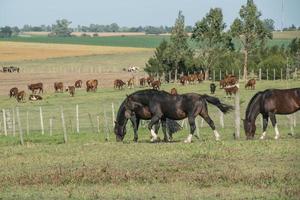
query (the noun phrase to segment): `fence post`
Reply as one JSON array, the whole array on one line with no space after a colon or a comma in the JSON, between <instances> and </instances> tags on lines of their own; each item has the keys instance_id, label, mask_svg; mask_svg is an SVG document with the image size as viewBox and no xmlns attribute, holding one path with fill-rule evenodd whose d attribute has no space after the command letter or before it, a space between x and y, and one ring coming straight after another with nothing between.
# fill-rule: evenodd
<instances>
[{"instance_id":1,"label":"fence post","mask_svg":"<svg viewBox=\"0 0 300 200\"><path fill-rule=\"evenodd\" d=\"M224 116L223 112L219 111L220 113L220 124L223 129L224 127Z\"/></svg>"},{"instance_id":2,"label":"fence post","mask_svg":"<svg viewBox=\"0 0 300 200\"><path fill-rule=\"evenodd\" d=\"M259 79L261 82L262 78L262 72L260 67L259 69Z\"/></svg>"},{"instance_id":3,"label":"fence post","mask_svg":"<svg viewBox=\"0 0 300 200\"><path fill-rule=\"evenodd\" d=\"M42 135L44 135L44 127L43 118L42 109L43 108L39 107L40 113L40 119L41 127Z\"/></svg>"},{"instance_id":4,"label":"fence post","mask_svg":"<svg viewBox=\"0 0 300 200\"><path fill-rule=\"evenodd\" d=\"M49 133L50 131L50 136L52 136L53 132L53 121L52 116L49 120L49 130L50 128Z\"/></svg>"},{"instance_id":5,"label":"fence post","mask_svg":"<svg viewBox=\"0 0 300 200\"><path fill-rule=\"evenodd\" d=\"M76 106L76 131L79 135L80 130L79 123L79 108L77 103Z\"/></svg>"},{"instance_id":6,"label":"fence post","mask_svg":"<svg viewBox=\"0 0 300 200\"><path fill-rule=\"evenodd\" d=\"M105 141L109 141L109 130L107 118L105 108L104 111L104 116L105 124L106 136Z\"/></svg>"},{"instance_id":7,"label":"fence post","mask_svg":"<svg viewBox=\"0 0 300 200\"><path fill-rule=\"evenodd\" d=\"M169 78L168 79L170 84L171 82L171 71L168 72L168 76Z\"/></svg>"},{"instance_id":8,"label":"fence post","mask_svg":"<svg viewBox=\"0 0 300 200\"><path fill-rule=\"evenodd\" d=\"M114 108L114 104L112 101L112 127L114 127L114 123L115 125L114 121L115 123L115 113Z\"/></svg>"},{"instance_id":9,"label":"fence post","mask_svg":"<svg viewBox=\"0 0 300 200\"><path fill-rule=\"evenodd\" d=\"M241 72L239 68L238 73L238 80L240 80L240 73L241 75L240 71Z\"/></svg>"},{"instance_id":10,"label":"fence post","mask_svg":"<svg viewBox=\"0 0 300 200\"><path fill-rule=\"evenodd\" d=\"M3 115L3 119L4 133L6 137L7 135L7 127L6 124L7 126L6 122L6 118L5 109L2 109Z\"/></svg>"},{"instance_id":11,"label":"fence post","mask_svg":"<svg viewBox=\"0 0 300 200\"><path fill-rule=\"evenodd\" d=\"M222 80L222 73L220 68L219 75L219 80Z\"/></svg>"},{"instance_id":12,"label":"fence post","mask_svg":"<svg viewBox=\"0 0 300 200\"><path fill-rule=\"evenodd\" d=\"M215 82L215 70L213 70L213 82Z\"/></svg>"},{"instance_id":13,"label":"fence post","mask_svg":"<svg viewBox=\"0 0 300 200\"><path fill-rule=\"evenodd\" d=\"M273 79L275 82L276 77L275 68L273 70Z\"/></svg>"},{"instance_id":14,"label":"fence post","mask_svg":"<svg viewBox=\"0 0 300 200\"><path fill-rule=\"evenodd\" d=\"M240 98L239 91L237 91L237 93L235 95L235 139L239 139L240 137Z\"/></svg>"},{"instance_id":15,"label":"fence post","mask_svg":"<svg viewBox=\"0 0 300 200\"><path fill-rule=\"evenodd\" d=\"M282 67L281 69L281 82L282 80L283 72L282 71Z\"/></svg>"},{"instance_id":16,"label":"fence post","mask_svg":"<svg viewBox=\"0 0 300 200\"><path fill-rule=\"evenodd\" d=\"M98 115L97 115L96 119L97 117L97 131L99 135L100 133L100 119Z\"/></svg>"},{"instance_id":17,"label":"fence post","mask_svg":"<svg viewBox=\"0 0 300 200\"><path fill-rule=\"evenodd\" d=\"M63 130L64 136L64 143L67 143L67 133L66 129L64 115L63 108L61 105L61 117Z\"/></svg>"},{"instance_id":18,"label":"fence post","mask_svg":"<svg viewBox=\"0 0 300 200\"><path fill-rule=\"evenodd\" d=\"M266 69L267 79L268 80L269 80L268 73L268 69Z\"/></svg>"},{"instance_id":19,"label":"fence post","mask_svg":"<svg viewBox=\"0 0 300 200\"><path fill-rule=\"evenodd\" d=\"M18 126L20 135L20 139L21 145L24 145L23 135L21 123L19 111L19 110L18 106L16 109L16 113L18 122Z\"/></svg>"},{"instance_id":20,"label":"fence post","mask_svg":"<svg viewBox=\"0 0 300 200\"><path fill-rule=\"evenodd\" d=\"M16 134L16 125L15 114L15 110L16 109L12 108L12 121L13 135L14 137Z\"/></svg>"}]
</instances>

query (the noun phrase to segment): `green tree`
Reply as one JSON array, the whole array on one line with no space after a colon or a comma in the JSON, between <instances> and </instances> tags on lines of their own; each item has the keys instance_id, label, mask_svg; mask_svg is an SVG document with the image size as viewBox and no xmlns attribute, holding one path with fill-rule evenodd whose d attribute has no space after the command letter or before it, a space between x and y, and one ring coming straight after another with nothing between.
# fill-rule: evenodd
<instances>
[{"instance_id":1,"label":"green tree","mask_svg":"<svg viewBox=\"0 0 300 200\"><path fill-rule=\"evenodd\" d=\"M263 22L266 28L270 31L274 31L275 29L274 23L275 23L273 19L264 19Z\"/></svg>"},{"instance_id":2,"label":"green tree","mask_svg":"<svg viewBox=\"0 0 300 200\"><path fill-rule=\"evenodd\" d=\"M69 26L72 22L69 21L65 19L61 19L63 20L57 20L55 25L53 25L52 29L52 33L57 36L62 36L64 37L71 36L72 31L69 27Z\"/></svg>"},{"instance_id":3,"label":"green tree","mask_svg":"<svg viewBox=\"0 0 300 200\"><path fill-rule=\"evenodd\" d=\"M192 33L192 38L198 42L200 48L198 53L199 59L202 63L201 63L204 67L206 74L205 78L208 78L208 71L212 69L212 68L217 62L221 55L225 54L225 50L233 50L234 46L231 40L231 38L224 30L226 26L223 20L223 16L221 8L212 8L209 12L204 18L196 23Z\"/></svg>"},{"instance_id":4,"label":"green tree","mask_svg":"<svg viewBox=\"0 0 300 200\"><path fill-rule=\"evenodd\" d=\"M272 32L265 27L263 22L260 18L261 14L252 0L247 0L247 4L242 6L239 12L240 18L236 18L231 26L231 32L233 36L238 37L242 45L244 54L243 78L243 79L247 81L248 65L248 55L256 48L258 44L265 45L267 39L272 37Z\"/></svg>"},{"instance_id":5,"label":"green tree","mask_svg":"<svg viewBox=\"0 0 300 200\"><path fill-rule=\"evenodd\" d=\"M11 27L7 26L3 27L1 27L0 32L0 37L11 37L13 33L13 31Z\"/></svg>"},{"instance_id":6,"label":"green tree","mask_svg":"<svg viewBox=\"0 0 300 200\"><path fill-rule=\"evenodd\" d=\"M179 11L177 19L176 19L174 27L172 28L170 40L170 44L168 50L169 63L172 63L172 71L175 71L175 83L177 80L177 76L180 65L181 64L185 63L185 59L187 55L190 51L188 43L188 35L185 30L185 22L183 14L182 16L182 11Z\"/></svg>"}]
</instances>

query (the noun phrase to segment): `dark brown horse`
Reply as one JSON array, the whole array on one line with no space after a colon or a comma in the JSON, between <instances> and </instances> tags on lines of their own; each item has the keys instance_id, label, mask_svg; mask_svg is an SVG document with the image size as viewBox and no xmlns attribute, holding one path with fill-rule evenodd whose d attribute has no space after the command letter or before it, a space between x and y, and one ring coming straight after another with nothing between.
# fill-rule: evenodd
<instances>
[{"instance_id":1,"label":"dark brown horse","mask_svg":"<svg viewBox=\"0 0 300 200\"><path fill-rule=\"evenodd\" d=\"M77 80L75 83L75 88L81 88L82 86L82 80Z\"/></svg>"},{"instance_id":2,"label":"dark brown horse","mask_svg":"<svg viewBox=\"0 0 300 200\"><path fill-rule=\"evenodd\" d=\"M208 114L207 106L207 102L212 104L218 107L223 113L226 113L234 108L234 107L221 103L218 98L213 97L206 95L201 95L194 93L189 93L181 95L172 95L169 93L164 91L150 90L141 90L129 95L125 101L125 105L127 116L131 116L136 114L136 109L141 109L151 120L148 126L149 131L150 130L152 137L151 141L157 141L157 135L153 127L156 124L160 121L162 122L163 130L165 130L166 119L177 120L181 120L187 117L190 125L190 134L185 141L187 143L191 142L194 132L196 128L195 123L195 119L199 114L207 122L212 129L214 133L217 141L221 137L217 131L216 131L214 123L211 119ZM118 142L124 139L125 134L123 130L124 124L118 122L118 119L115 128L116 138ZM149 108L144 110L143 108Z\"/></svg>"},{"instance_id":3,"label":"dark brown horse","mask_svg":"<svg viewBox=\"0 0 300 200\"><path fill-rule=\"evenodd\" d=\"M69 92L69 95L72 97L74 97L75 93L75 86L68 86L66 89L67 92Z\"/></svg>"},{"instance_id":4,"label":"dark brown horse","mask_svg":"<svg viewBox=\"0 0 300 200\"><path fill-rule=\"evenodd\" d=\"M245 85L245 89L250 88L251 89L255 89L256 80L254 79L250 79Z\"/></svg>"},{"instance_id":5,"label":"dark brown horse","mask_svg":"<svg viewBox=\"0 0 300 200\"><path fill-rule=\"evenodd\" d=\"M251 99L247 107L244 122L244 128L247 139L253 139L255 134L256 128L255 122L258 115L262 113L263 121L263 131L262 135L259 139L265 139L266 131L269 117L275 130L275 139L278 139L280 136L275 115L277 114L282 115L292 114L300 109L300 88L294 88L292 89L270 89L260 92L256 93Z\"/></svg>"},{"instance_id":6,"label":"dark brown horse","mask_svg":"<svg viewBox=\"0 0 300 200\"><path fill-rule=\"evenodd\" d=\"M10 99L12 97L16 97L18 93L18 88L17 87L13 87L12 89L11 87L10 94Z\"/></svg>"},{"instance_id":7,"label":"dark brown horse","mask_svg":"<svg viewBox=\"0 0 300 200\"><path fill-rule=\"evenodd\" d=\"M43 83L40 82L38 83L28 85L28 89L32 91L32 93L35 93L38 89L39 94L41 91L43 94Z\"/></svg>"},{"instance_id":8,"label":"dark brown horse","mask_svg":"<svg viewBox=\"0 0 300 200\"><path fill-rule=\"evenodd\" d=\"M63 88L63 83L61 82L55 82L54 85L55 92L59 92L57 91L63 92L64 86Z\"/></svg>"},{"instance_id":9,"label":"dark brown horse","mask_svg":"<svg viewBox=\"0 0 300 200\"><path fill-rule=\"evenodd\" d=\"M116 79L114 82L114 88L117 89L121 89L119 90L123 89L123 86L127 84L123 81L119 79Z\"/></svg>"},{"instance_id":10,"label":"dark brown horse","mask_svg":"<svg viewBox=\"0 0 300 200\"><path fill-rule=\"evenodd\" d=\"M20 93L19 91L16 97L16 98L18 102L26 100L25 99L25 97L26 93L24 91L20 91Z\"/></svg>"},{"instance_id":11,"label":"dark brown horse","mask_svg":"<svg viewBox=\"0 0 300 200\"><path fill-rule=\"evenodd\" d=\"M91 91L96 92L98 84L98 80L94 79L95 80L90 80L86 81L86 88L87 86L86 90L87 92Z\"/></svg>"}]
</instances>

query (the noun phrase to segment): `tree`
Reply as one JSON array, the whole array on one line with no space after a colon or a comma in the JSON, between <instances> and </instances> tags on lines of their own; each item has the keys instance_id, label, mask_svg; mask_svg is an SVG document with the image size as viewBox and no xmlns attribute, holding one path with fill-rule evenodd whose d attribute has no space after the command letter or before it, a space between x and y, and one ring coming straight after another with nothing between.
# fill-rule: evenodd
<instances>
[{"instance_id":1,"label":"tree","mask_svg":"<svg viewBox=\"0 0 300 200\"><path fill-rule=\"evenodd\" d=\"M174 27L172 28L170 40L170 44L168 50L168 56L170 60L173 63L172 67L175 72L175 83L177 80L177 75L180 63L184 63L186 56L189 52L190 51L188 43L188 36L186 32L185 31L185 22L183 14L182 16L182 11L179 11L177 19L176 19Z\"/></svg>"},{"instance_id":2,"label":"tree","mask_svg":"<svg viewBox=\"0 0 300 200\"><path fill-rule=\"evenodd\" d=\"M61 19L63 20L57 20L55 25L53 25L52 29L52 33L57 36L61 36L65 37L67 36L71 36L72 31L69 27L69 26L72 22L69 21L65 19Z\"/></svg>"},{"instance_id":3,"label":"tree","mask_svg":"<svg viewBox=\"0 0 300 200\"><path fill-rule=\"evenodd\" d=\"M275 29L274 23L275 23L273 19L264 19L263 22L266 28L270 31L274 31Z\"/></svg>"},{"instance_id":4,"label":"tree","mask_svg":"<svg viewBox=\"0 0 300 200\"><path fill-rule=\"evenodd\" d=\"M247 75L248 57L249 53L256 48L258 44L265 45L267 39L272 37L272 32L265 27L263 22L260 18L261 14L257 9L256 5L254 4L253 0L247 0L247 4L242 6L239 12L240 18L236 18L231 26L231 32L234 37L238 37L242 45L244 54L243 80L247 80Z\"/></svg>"},{"instance_id":5,"label":"tree","mask_svg":"<svg viewBox=\"0 0 300 200\"><path fill-rule=\"evenodd\" d=\"M0 32L0 37L3 37L1 38L6 37L11 37L13 32L12 28L8 26L4 26L6 27L1 27Z\"/></svg>"},{"instance_id":6,"label":"tree","mask_svg":"<svg viewBox=\"0 0 300 200\"><path fill-rule=\"evenodd\" d=\"M205 77L208 78L208 71L212 69L212 67L217 63L219 56L226 54L226 50L233 50L234 46L231 38L224 30L226 26L223 20L223 16L221 8L212 8L209 12L201 21L196 22L195 26L192 33L192 39L197 41L200 48L198 53L199 59L202 63L205 69L206 75Z\"/></svg>"}]
</instances>

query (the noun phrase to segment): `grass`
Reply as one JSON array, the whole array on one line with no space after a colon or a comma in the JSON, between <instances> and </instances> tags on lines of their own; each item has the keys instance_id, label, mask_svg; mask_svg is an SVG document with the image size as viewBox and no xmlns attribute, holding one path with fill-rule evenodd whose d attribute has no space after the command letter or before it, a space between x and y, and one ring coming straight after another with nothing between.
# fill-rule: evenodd
<instances>
[{"instance_id":1,"label":"grass","mask_svg":"<svg viewBox=\"0 0 300 200\"><path fill-rule=\"evenodd\" d=\"M186 144L182 142L188 133L188 128L174 135L174 143L149 143L149 132L142 126L139 132L139 143L132 143L133 132L131 127L128 123L128 131L124 143L115 143L113 134L109 128L110 136L109 142L104 141L106 133L103 109L107 111L109 127L111 126L111 102L115 103L116 110L124 95L138 89L120 91L109 88L100 88L97 92L88 94L84 91L79 91L73 99L64 94L54 94L49 92L44 96L45 100L39 103L30 103L18 104L4 96L0 96L0 108L20 107L25 143L24 147L19 145L18 135L0 136L0 169L0 198L5 199L217 199L297 199L300 194L300 182L299 137L300 129L298 123L295 129L296 137L288 136L289 128L288 121L285 116L278 116L281 139L277 141L273 140L274 134L273 128L269 127L266 141L245 141L243 130L240 141L233 140L234 125L232 124L234 112L225 116L225 129L221 128L218 123L219 113L214 107L209 106L209 112L221 134L222 142L215 142L211 131L206 124L200 130L200 140L196 140L191 144ZM245 108L251 96L256 92L270 87L279 88L294 87L299 86L299 81L263 81L257 83L257 91L245 90L241 86L241 108L243 117ZM177 86L179 93L190 92L208 93L209 82L190 86ZM64 107L68 130L68 143L63 145L63 139L58 104ZM74 115L76 103L80 106L82 133L74 134ZM94 121L96 114L100 115L100 133L94 133L91 128L87 113L90 113ZM38 106L43 107L45 126L45 135L40 135ZM53 136L49 136L48 120L50 116L55 117L55 127ZM26 136L25 120L25 113L28 109L30 116L30 124L32 131ZM228 104L233 104L233 99L225 99L223 91L217 90L216 96ZM169 91L175 84L163 85L163 89ZM257 120L257 137L262 133Z\"/></svg>"}]
</instances>

